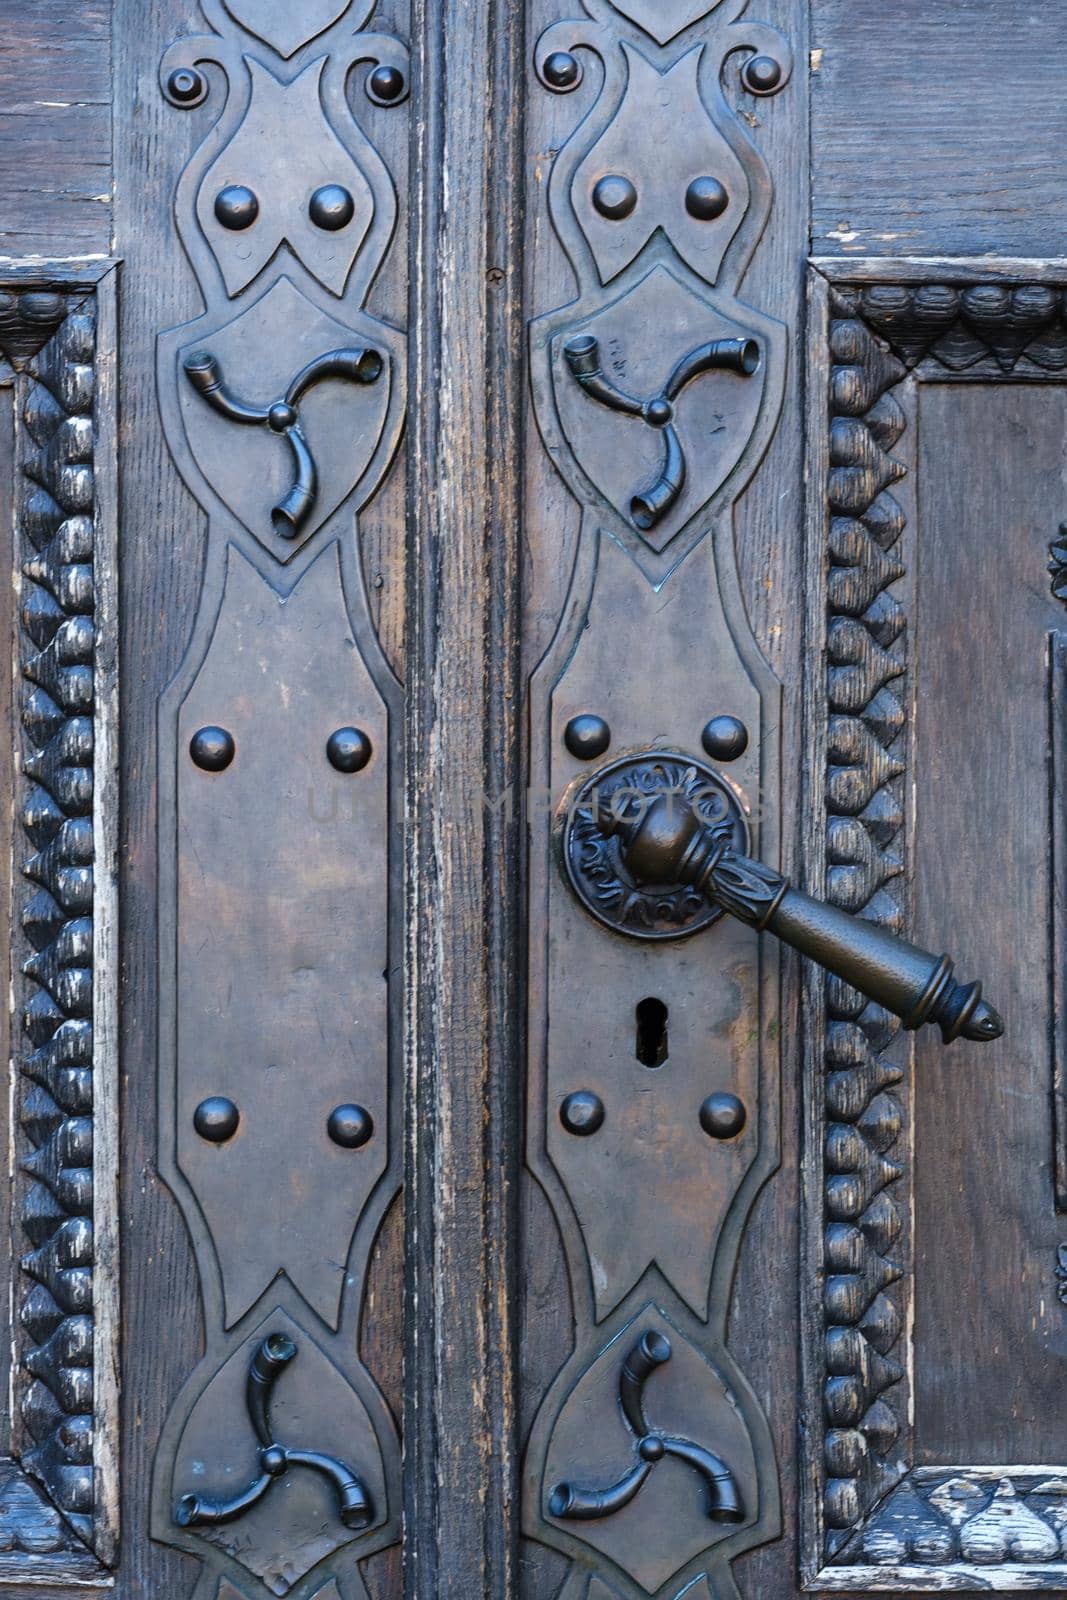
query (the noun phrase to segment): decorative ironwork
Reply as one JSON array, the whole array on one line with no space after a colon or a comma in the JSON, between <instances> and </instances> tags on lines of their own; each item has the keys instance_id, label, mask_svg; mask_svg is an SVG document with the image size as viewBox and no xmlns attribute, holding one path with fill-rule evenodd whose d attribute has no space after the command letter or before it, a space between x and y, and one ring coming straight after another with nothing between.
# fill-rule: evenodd
<instances>
[{"instance_id":1,"label":"decorative ironwork","mask_svg":"<svg viewBox=\"0 0 1067 1600\"><path fill-rule=\"evenodd\" d=\"M405 336L366 308L396 231L398 196L389 170L352 111L356 86L379 108L399 106L409 91L408 51L398 39L366 30L375 0L202 0L213 32L172 44L159 68L162 94L181 111L210 97L223 103L178 183L174 217L206 309L192 322L160 336L157 385L165 434L178 471L208 515L207 555L190 651L160 703L160 1169L187 1216L204 1288L208 1351L177 1401L157 1448L152 1532L205 1563L197 1596L214 1600L234 1570L245 1600L284 1595L329 1559L338 1600L364 1594L358 1563L399 1537L400 1455L393 1417L360 1356L359 1326L369 1251L399 1182L398 1013L390 976L401 971L399 877L386 871L392 842L399 839L400 692L375 630L361 568L357 515L389 473L403 428ZM242 1426L235 1363L248 1362L246 1315L301 1353L277 1405L293 1404L320 1451L284 1449L260 1430L260 1477L235 1501L229 1492L241 1467L226 1454ZM358 839L341 842L315 800L319 785L359 783ZM175 1518L175 1502L191 1482L204 1487ZM358 996L360 1049L351 1050L352 996ZM310 1079L296 1073L310 1046L320 1054ZM261 1085L276 1065L268 1119ZM268 1494L272 1481L294 1467L284 1493ZM342 1465L348 1455L360 1460L359 1479Z\"/></svg>"},{"instance_id":2,"label":"decorative ironwork","mask_svg":"<svg viewBox=\"0 0 1067 1600\"><path fill-rule=\"evenodd\" d=\"M657 797L665 796L681 809L692 805L717 842L744 851L748 842L748 828L734 793L710 768L683 755L655 752L648 755L625 758L596 771L564 804L563 856L571 884L586 908L604 925L640 938L661 940L687 936L717 921L723 912L690 884L639 882L630 869L615 824L635 808L642 814Z\"/></svg>"},{"instance_id":3,"label":"decorative ironwork","mask_svg":"<svg viewBox=\"0 0 1067 1600\"><path fill-rule=\"evenodd\" d=\"M336 350L316 358L298 373L281 398L264 407L247 404L227 389L219 362L208 352L200 351L186 357L183 364L189 384L217 413L242 425L263 425L289 441L297 475L294 484L271 511L273 529L281 538L292 539L303 531L319 497L319 473L300 422L299 409L302 398L318 383L330 377L364 385L375 382L382 374L385 360L377 350L363 348Z\"/></svg>"},{"instance_id":4,"label":"decorative ironwork","mask_svg":"<svg viewBox=\"0 0 1067 1600\"><path fill-rule=\"evenodd\" d=\"M672 1349L668 1336L650 1330L636 1343L622 1367L619 1379L619 1399L624 1417L634 1437L636 1462L617 1482L604 1489L583 1488L565 1481L552 1488L548 1503L548 1515L566 1520L592 1521L610 1516L625 1508L635 1499L658 1463L669 1457L684 1462L702 1477L707 1493L707 1515L714 1522L733 1523L744 1521L744 1511L737 1483L728 1465L709 1450L689 1440L663 1434L648 1425L644 1405L645 1386L654 1372L671 1359Z\"/></svg>"},{"instance_id":5,"label":"decorative ironwork","mask_svg":"<svg viewBox=\"0 0 1067 1600\"><path fill-rule=\"evenodd\" d=\"M676 402L688 384L703 373L723 369L751 378L759 366L759 344L752 338L719 339L690 352L677 363L660 392L645 400L638 399L617 387L602 371L599 340L589 334L567 341L563 350L570 373L588 395L612 411L639 417L660 433L663 441L663 464L655 480L632 497L629 513L636 528L645 533L655 527L676 504L685 487L687 472L686 458L674 422Z\"/></svg>"},{"instance_id":6,"label":"decorative ironwork","mask_svg":"<svg viewBox=\"0 0 1067 1600\"><path fill-rule=\"evenodd\" d=\"M342 1460L319 1452L288 1448L279 1443L270 1417L270 1402L277 1380L299 1353L296 1342L284 1334L276 1334L263 1339L251 1361L246 1389L247 1411L259 1444L260 1474L243 1492L226 1500L213 1500L198 1494L183 1494L175 1511L175 1520L181 1528L233 1522L252 1509L291 1468L304 1468L318 1473L330 1483L336 1495L339 1517L346 1527L359 1532L374 1518L373 1503L364 1483Z\"/></svg>"},{"instance_id":7,"label":"decorative ironwork","mask_svg":"<svg viewBox=\"0 0 1067 1600\"><path fill-rule=\"evenodd\" d=\"M908 1030L937 1022L946 1044L959 1037L991 1042L1004 1032L1000 1016L983 1000L980 983L956 984L950 958L935 956L846 912L794 889L784 876L738 851L731 835L744 822L729 791L710 774L701 784L693 767L674 783L654 751L593 775L579 792L579 810L594 865L599 870L608 840L617 841L620 863L641 893L679 894L684 887L760 932L768 930L902 1020ZM565 834L565 856L574 889L595 915L599 910L581 873L583 847L573 817ZM610 776L615 783L609 796L600 798L600 784Z\"/></svg>"},{"instance_id":8,"label":"decorative ironwork","mask_svg":"<svg viewBox=\"0 0 1067 1600\"><path fill-rule=\"evenodd\" d=\"M767 91L787 84L793 60L786 40L762 23L740 20L745 1L583 1L584 16L550 26L534 47L535 73L549 94L571 95L596 57L597 92L561 142L555 122L531 135L556 147L546 195L553 228L576 277L577 295L530 323L530 371L536 417L548 456L581 508L581 529L556 635L531 680L532 770L554 796L567 793L562 814L532 828L528 1160L555 1213L564 1240L574 1307L574 1347L544 1396L528 1444L526 1532L576 1560L564 1593L645 1594L730 1588L729 1560L777 1536L780 1518L773 1444L759 1402L727 1349L721 1308L754 1197L776 1164L775 953L744 930L717 944L709 961L707 1013L655 1041L638 1024L632 1058L628 1046L636 986L647 981L649 951L618 931L666 942L715 922L722 913L686 886L638 883L599 809L630 786L692 786L697 809L738 849L757 844L772 859L777 845L779 688L755 646L736 580L732 506L757 468L777 425L786 372L785 326L740 298L739 286L771 214L771 173L733 103L746 64L765 57ZM657 1384L657 1404L674 1411L689 1397L672 1435L714 1439L739 1488L737 1521L717 1523L687 1504L667 1528L649 1510L660 1489L635 1493L655 1463L638 1460L612 1515L553 1515L552 1488L612 1478L617 1411L604 1405L607 1366L653 1296L675 1356ZM712 1054L745 1111L728 1138L707 1132L700 1116ZM625 756L600 773L594 801L581 763L657 742L653 776ZM693 755L716 712L733 719L708 737L733 760L728 784ZM560 856L580 896L602 927L592 926L560 871ZM665 957L655 966L669 988L675 969ZM716 703L706 705L699 686L712 684Z\"/></svg>"}]
</instances>

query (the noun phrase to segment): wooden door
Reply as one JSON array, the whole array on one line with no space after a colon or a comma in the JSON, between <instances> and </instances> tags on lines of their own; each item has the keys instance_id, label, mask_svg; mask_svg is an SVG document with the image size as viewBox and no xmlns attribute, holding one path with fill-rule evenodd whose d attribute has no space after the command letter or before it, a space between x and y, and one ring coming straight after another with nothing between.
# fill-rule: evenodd
<instances>
[{"instance_id":1,"label":"wooden door","mask_svg":"<svg viewBox=\"0 0 1067 1600\"><path fill-rule=\"evenodd\" d=\"M110 1589L118 1600L739 1600L770 1595L1067 1592L1067 1122L1064 1015L1067 734L1067 307L1059 7L949 0L575 0L70 0L27 7L0 0L0 437L4 747L13 803L0 826L10 985L3 1378L10 1398L0 1429L0 1590L50 1600Z\"/></svg>"}]
</instances>

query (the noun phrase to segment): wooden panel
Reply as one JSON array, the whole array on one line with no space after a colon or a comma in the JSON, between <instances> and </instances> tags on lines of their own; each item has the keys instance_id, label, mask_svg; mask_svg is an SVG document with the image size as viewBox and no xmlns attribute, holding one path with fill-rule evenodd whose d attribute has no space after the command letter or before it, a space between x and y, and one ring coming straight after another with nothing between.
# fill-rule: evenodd
<instances>
[{"instance_id":1,"label":"wooden panel","mask_svg":"<svg viewBox=\"0 0 1067 1600\"><path fill-rule=\"evenodd\" d=\"M0 254L62 256L108 252L110 246L112 191L111 156L111 6L104 0L41 0L29 7L15 0L0 1Z\"/></svg>"},{"instance_id":2,"label":"wooden panel","mask_svg":"<svg viewBox=\"0 0 1067 1600\"><path fill-rule=\"evenodd\" d=\"M1053 253L1062 245L1061 221L1067 199L1067 174L1063 165L1062 65L1067 45L1067 12L1058 4L1007 7L999 0L866 0L814 0L812 49L813 248L820 254Z\"/></svg>"},{"instance_id":3,"label":"wooden panel","mask_svg":"<svg viewBox=\"0 0 1067 1600\"><path fill-rule=\"evenodd\" d=\"M977 1055L918 1041L915 1084L916 1376L917 1461L1050 1462L1064 1458L1063 1388L1067 1367L1067 1322L1056 1298L1054 1268L1063 1225L1055 1214L1051 1159L1048 962L1050 816L1047 763L1047 637L1065 615L1050 593L1046 553L1064 503L1063 441L1067 431L1067 387L929 384L921 387L916 678L917 717L914 925L956 940L960 960L986 975L1007 1020L1006 1037ZM966 1308L967 1338L960 1337L961 1308Z\"/></svg>"},{"instance_id":4,"label":"wooden panel","mask_svg":"<svg viewBox=\"0 0 1067 1600\"><path fill-rule=\"evenodd\" d=\"M898 1035L830 987L824 1065L813 1080L812 1149L824 1149L825 1195L812 1191L808 1236L822 1236L806 1277L816 1358L810 1397L823 1506L810 1511L804 1561L814 1588L848 1593L954 1589L1061 1591L1067 1584L1058 1530L1063 1445L1061 1391L1065 1332L1056 1296L1061 1231L1054 1200L1048 953L1050 864L1048 635L1062 621L1046 568L1063 495L1062 454L1067 398L1047 377L1059 372L1057 298L1024 263L958 261L950 291L940 262L896 266L885 260L857 263L853 289L844 263L814 289L812 462L829 446L830 530L818 505L812 545L829 549L828 585L830 682L856 674L867 734L857 743L843 716L829 729L828 812L862 821L877 849L856 856L836 817L829 815L830 880L867 879L875 890L865 915L891 916L986 979L988 996L1005 1010L1005 1036L981 1048ZM1015 326L1024 304L1042 309L1041 325ZM821 404L829 377L831 430L824 441ZM989 286L986 271L1016 280L1011 292ZM1063 283L1063 264L1048 263L1045 282ZM882 800L856 785L866 771Z\"/></svg>"}]
</instances>

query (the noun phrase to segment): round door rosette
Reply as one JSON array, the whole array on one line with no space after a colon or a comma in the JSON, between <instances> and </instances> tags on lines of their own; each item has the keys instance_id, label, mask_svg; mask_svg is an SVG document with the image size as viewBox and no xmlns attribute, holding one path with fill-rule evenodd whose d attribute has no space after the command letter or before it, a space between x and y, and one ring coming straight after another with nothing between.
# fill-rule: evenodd
<instances>
[{"instance_id":1,"label":"round door rosette","mask_svg":"<svg viewBox=\"0 0 1067 1600\"><path fill-rule=\"evenodd\" d=\"M639 818L655 799L675 797L680 806L691 807L722 844L747 855L751 836L740 796L723 776L698 759L676 751L647 751L615 759L570 787L557 813L557 834L564 872L579 901L605 928L637 938L659 941L688 937L718 921L725 913L689 886L638 884L624 863L620 838L605 825L606 821Z\"/></svg>"}]
</instances>

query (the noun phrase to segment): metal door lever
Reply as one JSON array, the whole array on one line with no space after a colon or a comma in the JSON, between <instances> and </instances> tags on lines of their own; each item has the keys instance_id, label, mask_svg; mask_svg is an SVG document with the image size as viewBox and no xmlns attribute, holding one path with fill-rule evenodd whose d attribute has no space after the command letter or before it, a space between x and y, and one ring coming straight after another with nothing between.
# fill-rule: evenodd
<instances>
[{"instance_id":1,"label":"metal door lever","mask_svg":"<svg viewBox=\"0 0 1067 1600\"><path fill-rule=\"evenodd\" d=\"M590 889L591 874L583 873L583 851L588 860L591 836L616 844L618 861L637 891L661 900L683 885L710 905L761 931L767 930L901 1019L907 1029L938 1023L945 1043L961 1037L977 1041L994 1040L1003 1034L1003 1019L982 997L981 983L957 984L952 960L946 955L935 956L878 926L794 889L787 878L737 849L738 828L744 825L730 793L709 773L703 787L662 781L672 760L653 753L616 766L628 782L601 784L597 774L583 786L564 841L565 857L573 888L595 914L606 920ZM703 801L709 793L717 804L710 811Z\"/></svg>"}]
</instances>

